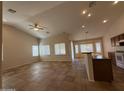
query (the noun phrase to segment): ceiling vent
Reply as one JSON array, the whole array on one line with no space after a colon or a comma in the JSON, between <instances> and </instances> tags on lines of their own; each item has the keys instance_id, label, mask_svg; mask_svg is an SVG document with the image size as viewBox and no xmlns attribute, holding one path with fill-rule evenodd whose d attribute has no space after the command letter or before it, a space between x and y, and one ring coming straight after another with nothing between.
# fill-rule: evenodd
<instances>
[{"instance_id":1,"label":"ceiling vent","mask_svg":"<svg viewBox=\"0 0 124 93\"><path fill-rule=\"evenodd\" d=\"M12 9L8 9L8 12L13 14L17 12L16 11Z\"/></svg>"}]
</instances>

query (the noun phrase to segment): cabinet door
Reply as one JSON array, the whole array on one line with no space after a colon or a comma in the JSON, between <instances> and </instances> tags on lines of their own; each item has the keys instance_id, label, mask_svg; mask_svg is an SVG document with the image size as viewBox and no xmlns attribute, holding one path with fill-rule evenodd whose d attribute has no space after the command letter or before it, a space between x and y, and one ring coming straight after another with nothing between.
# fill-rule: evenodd
<instances>
[{"instance_id":1,"label":"cabinet door","mask_svg":"<svg viewBox=\"0 0 124 93\"><path fill-rule=\"evenodd\" d=\"M116 46L119 46L119 41L120 39L118 35L116 38L115 36L115 42Z\"/></svg>"},{"instance_id":2,"label":"cabinet door","mask_svg":"<svg viewBox=\"0 0 124 93\"><path fill-rule=\"evenodd\" d=\"M124 40L124 34L121 34L120 36L120 40Z\"/></svg>"},{"instance_id":3,"label":"cabinet door","mask_svg":"<svg viewBox=\"0 0 124 93\"><path fill-rule=\"evenodd\" d=\"M115 39L113 38L111 38L111 44L113 48L115 45Z\"/></svg>"}]
</instances>

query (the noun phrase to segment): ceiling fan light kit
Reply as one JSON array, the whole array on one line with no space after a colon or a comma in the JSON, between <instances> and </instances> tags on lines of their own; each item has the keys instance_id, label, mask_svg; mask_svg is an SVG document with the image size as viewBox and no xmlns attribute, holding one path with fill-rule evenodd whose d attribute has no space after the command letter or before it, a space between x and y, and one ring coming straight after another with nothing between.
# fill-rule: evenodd
<instances>
[{"instance_id":1,"label":"ceiling fan light kit","mask_svg":"<svg viewBox=\"0 0 124 93\"><path fill-rule=\"evenodd\" d=\"M47 27L43 26L41 26L35 23L36 24L30 25L28 26L33 27L30 29L33 29L35 31L43 30Z\"/></svg>"}]
</instances>

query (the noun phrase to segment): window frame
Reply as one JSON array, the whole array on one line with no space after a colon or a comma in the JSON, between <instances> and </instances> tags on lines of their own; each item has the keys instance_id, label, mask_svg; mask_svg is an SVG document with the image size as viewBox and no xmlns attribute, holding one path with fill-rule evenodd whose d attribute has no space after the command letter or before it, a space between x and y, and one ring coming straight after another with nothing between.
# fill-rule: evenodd
<instances>
[{"instance_id":1,"label":"window frame","mask_svg":"<svg viewBox=\"0 0 124 93\"><path fill-rule=\"evenodd\" d=\"M97 41L99 42L95 42L95 52L98 53L100 53L101 55L102 51L102 46L101 42ZM100 52L97 51L97 44L96 46L97 43L101 43L100 44L101 49Z\"/></svg>"},{"instance_id":2,"label":"window frame","mask_svg":"<svg viewBox=\"0 0 124 93\"><path fill-rule=\"evenodd\" d=\"M89 42L90 43L82 43L78 46L80 46L80 52L82 53L89 52L89 51L86 51L82 52L81 49L81 45L86 45L91 44L92 46L92 51L90 51L90 52L94 53L92 52L96 52L94 50L94 44Z\"/></svg>"},{"instance_id":3,"label":"window frame","mask_svg":"<svg viewBox=\"0 0 124 93\"><path fill-rule=\"evenodd\" d=\"M41 56L50 56L51 55L51 51L50 46L49 44L44 44L46 45L41 45L40 47L40 52ZM42 48L41 47L46 47L44 46L49 46L49 54L44 54L46 55L42 54L41 50L42 52Z\"/></svg>"},{"instance_id":4,"label":"window frame","mask_svg":"<svg viewBox=\"0 0 124 93\"><path fill-rule=\"evenodd\" d=\"M73 41L74 48L73 46L74 50L74 58L79 58L83 56L83 54L81 52L80 45L83 44L87 44L92 43L93 45L93 52L91 53L98 55L102 55L104 58L104 50L103 46L104 48L103 38L101 37L97 38L96 38L84 40L79 40ZM97 52L96 49L96 43L99 42L100 42L101 48L101 52ZM76 54L75 49L75 45L79 45L79 54Z\"/></svg>"},{"instance_id":5,"label":"window frame","mask_svg":"<svg viewBox=\"0 0 124 93\"><path fill-rule=\"evenodd\" d=\"M79 46L80 45L76 44L74 46L74 52L75 54L79 54L80 51ZM76 53L76 45L77 47L78 52L77 50L78 53Z\"/></svg>"},{"instance_id":6,"label":"window frame","mask_svg":"<svg viewBox=\"0 0 124 93\"><path fill-rule=\"evenodd\" d=\"M66 43L55 43L54 46L54 55L57 56L65 56L66 54ZM60 45L60 44L64 44L65 50L65 54L56 54L55 44L56 46L57 44ZM61 51L61 50L60 49L60 51Z\"/></svg>"},{"instance_id":7,"label":"window frame","mask_svg":"<svg viewBox=\"0 0 124 93\"><path fill-rule=\"evenodd\" d=\"M32 45L32 57L38 57L39 55L39 46L37 45ZM34 55L33 47L37 47L37 55Z\"/></svg>"}]
</instances>

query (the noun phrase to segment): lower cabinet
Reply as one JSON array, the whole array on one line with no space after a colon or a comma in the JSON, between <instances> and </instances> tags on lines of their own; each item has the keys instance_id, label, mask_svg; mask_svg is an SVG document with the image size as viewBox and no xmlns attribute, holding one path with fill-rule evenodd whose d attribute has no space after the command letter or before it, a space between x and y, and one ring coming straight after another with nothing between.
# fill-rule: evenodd
<instances>
[{"instance_id":1,"label":"lower cabinet","mask_svg":"<svg viewBox=\"0 0 124 93\"><path fill-rule=\"evenodd\" d=\"M113 80L113 76L112 67L111 59L93 59L93 65L94 79L96 81L106 81L111 82Z\"/></svg>"}]
</instances>

